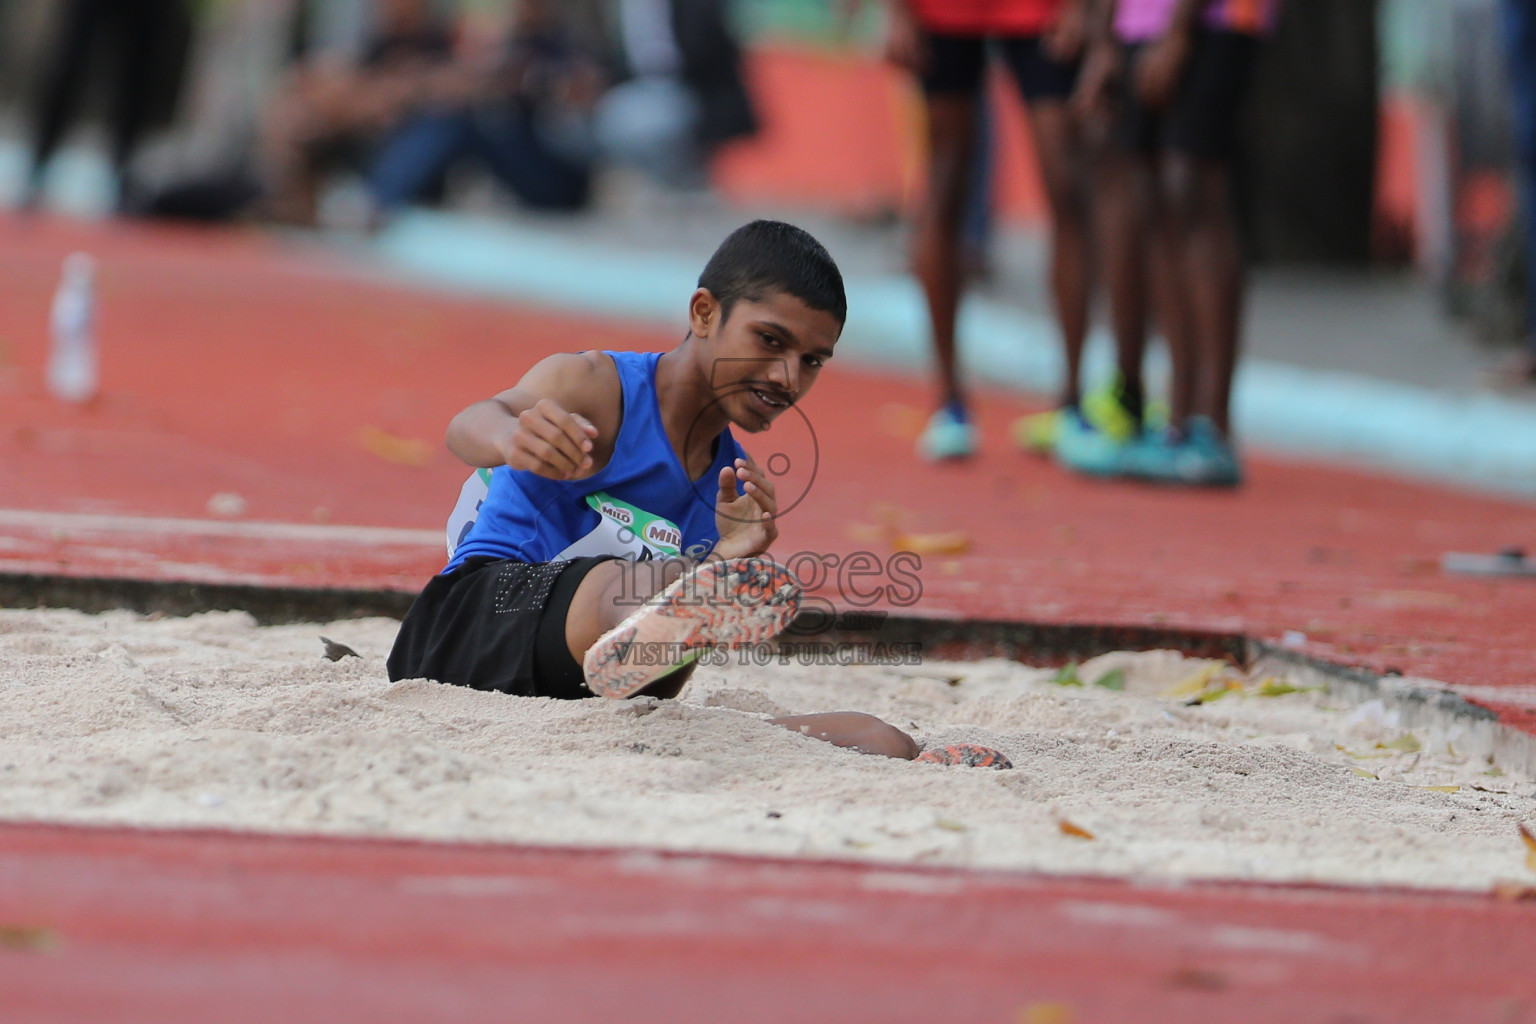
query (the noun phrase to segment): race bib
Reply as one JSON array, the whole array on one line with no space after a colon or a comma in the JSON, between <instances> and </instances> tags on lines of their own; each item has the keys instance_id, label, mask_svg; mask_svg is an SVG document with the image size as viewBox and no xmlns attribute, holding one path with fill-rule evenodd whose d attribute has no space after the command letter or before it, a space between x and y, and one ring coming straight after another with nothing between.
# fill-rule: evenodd
<instances>
[{"instance_id":1,"label":"race bib","mask_svg":"<svg viewBox=\"0 0 1536 1024\"><path fill-rule=\"evenodd\" d=\"M477 468L464 483L457 501L448 519L446 529L448 558L452 559L457 548L468 534L477 519L479 510L488 494L492 471L485 468Z\"/></svg>"},{"instance_id":2,"label":"race bib","mask_svg":"<svg viewBox=\"0 0 1536 1024\"><path fill-rule=\"evenodd\" d=\"M610 555L639 560L659 558L676 558L680 554L682 535L678 526L667 519L652 514L603 492L597 492L586 497L586 501L599 515L599 523L594 529L561 552L556 558L565 559L596 555Z\"/></svg>"}]
</instances>

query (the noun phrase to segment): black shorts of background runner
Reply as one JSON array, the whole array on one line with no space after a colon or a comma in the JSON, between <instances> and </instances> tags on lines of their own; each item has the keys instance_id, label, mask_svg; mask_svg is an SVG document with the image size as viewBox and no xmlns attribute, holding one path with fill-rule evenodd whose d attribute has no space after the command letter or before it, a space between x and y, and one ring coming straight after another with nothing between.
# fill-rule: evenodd
<instances>
[{"instance_id":1,"label":"black shorts of background runner","mask_svg":"<svg viewBox=\"0 0 1536 1024\"><path fill-rule=\"evenodd\" d=\"M989 42L994 46L1015 80L1022 95L1027 102L1066 100L1074 91L1079 62L1061 63L1046 55L1039 36L990 38L984 36L925 33L928 60L921 82L925 95L975 95L979 90L987 64Z\"/></svg>"},{"instance_id":2,"label":"black shorts of background runner","mask_svg":"<svg viewBox=\"0 0 1536 1024\"><path fill-rule=\"evenodd\" d=\"M1225 31L1199 30L1194 36L1187 68L1169 108L1157 112L1145 106L1128 86L1121 94L1114 140L1121 148L1144 154L1171 151L1198 158L1227 161L1235 156L1238 146L1238 121L1251 79L1260 41L1252 35ZM1148 44L1133 44L1126 47L1125 82L1134 82L1137 65Z\"/></svg>"},{"instance_id":3,"label":"black shorts of background runner","mask_svg":"<svg viewBox=\"0 0 1536 1024\"><path fill-rule=\"evenodd\" d=\"M585 685L582 667L571 655L565 636L566 619L577 588L587 573L610 557L589 557L546 563L528 563L483 557L468 559L453 571L432 578L406 614L386 666L390 680L419 678L524 696L576 699L594 696Z\"/></svg>"}]
</instances>

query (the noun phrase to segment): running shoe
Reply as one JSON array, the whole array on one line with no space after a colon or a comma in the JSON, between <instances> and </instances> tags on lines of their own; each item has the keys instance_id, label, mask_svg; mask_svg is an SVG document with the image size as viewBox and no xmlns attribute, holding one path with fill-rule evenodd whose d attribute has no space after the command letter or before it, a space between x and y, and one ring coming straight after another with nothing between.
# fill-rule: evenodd
<instances>
[{"instance_id":1,"label":"running shoe","mask_svg":"<svg viewBox=\"0 0 1536 1024\"><path fill-rule=\"evenodd\" d=\"M1011 427L1012 437L1017 447L1028 453L1043 455L1049 455L1055 448L1059 425L1064 410L1060 408L1043 412L1026 415L1015 420Z\"/></svg>"},{"instance_id":2,"label":"running shoe","mask_svg":"<svg viewBox=\"0 0 1536 1024\"><path fill-rule=\"evenodd\" d=\"M786 629L799 609L801 589L791 571L766 558L745 558L704 563L689 570L598 640L586 654L583 667L587 686L595 695L618 699L630 697L656 680L692 662L710 650L766 643Z\"/></svg>"},{"instance_id":3,"label":"running shoe","mask_svg":"<svg viewBox=\"0 0 1536 1024\"><path fill-rule=\"evenodd\" d=\"M1232 487L1240 484L1242 477L1240 462L1231 443L1207 417L1191 417L1182 434L1168 429L1147 434L1130 445L1124 455L1124 470L1127 475L1151 481L1196 486Z\"/></svg>"},{"instance_id":4,"label":"running shoe","mask_svg":"<svg viewBox=\"0 0 1536 1024\"><path fill-rule=\"evenodd\" d=\"M976 744L960 743L932 749L923 752L914 758L915 762L973 767L988 767L1000 770L1013 768L1012 763L1004 754L996 749Z\"/></svg>"},{"instance_id":5,"label":"running shoe","mask_svg":"<svg viewBox=\"0 0 1536 1024\"><path fill-rule=\"evenodd\" d=\"M1089 423L1078 410L1063 410L1059 422L1055 454L1058 461L1074 471L1091 476L1116 476L1124 472L1124 454L1130 445L1129 441L1115 437Z\"/></svg>"},{"instance_id":6,"label":"running shoe","mask_svg":"<svg viewBox=\"0 0 1536 1024\"><path fill-rule=\"evenodd\" d=\"M976 452L978 445L976 430L970 422L964 406L959 402L951 401L935 412L917 442L917 451L921 457L930 461L942 461L968 458Z\"/></svg>"},{"instance_id":7,"label":"running shoe","mask_svg":"<svg viewBox=\"0 0 1536 1024\"><path fill-rule=\"evenodd\" d=\"M1117 374L1110 384L1087 393L1078 405L1083 419L1097 430L1116 440L1127 441L1136 436L1141 426L1139 419L1126 405L1123 380ZM1049 455L1055 448L1062 420L1071 407L1064 406L1057 409L1021 417L1012 424L1012 439L1022 451ZM1146 422L1151 425L1166 423L1167 411L1166 402L1149 402L1146 409Z\"/></svg>"}]
</instances>

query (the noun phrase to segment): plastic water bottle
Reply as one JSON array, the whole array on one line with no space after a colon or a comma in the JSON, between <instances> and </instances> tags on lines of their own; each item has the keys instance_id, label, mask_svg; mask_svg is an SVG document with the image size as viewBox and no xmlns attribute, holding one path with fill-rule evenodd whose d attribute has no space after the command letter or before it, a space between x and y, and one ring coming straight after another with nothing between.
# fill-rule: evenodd
<instances>
[{"instance_id":1,"label":"plastic water bottle","mask_svg":"<svg viewBox=\"0 0 1536 1024\"><path fill-rule=\"evenodd\" d=\"M51 314L52 344L47 376L49 390L59 399L84 404L96 396L99 384L98 359L93 332L95 263L88 254L77 251L64 260L62 280L54 297Z\"/></svg>"}]
</instances>

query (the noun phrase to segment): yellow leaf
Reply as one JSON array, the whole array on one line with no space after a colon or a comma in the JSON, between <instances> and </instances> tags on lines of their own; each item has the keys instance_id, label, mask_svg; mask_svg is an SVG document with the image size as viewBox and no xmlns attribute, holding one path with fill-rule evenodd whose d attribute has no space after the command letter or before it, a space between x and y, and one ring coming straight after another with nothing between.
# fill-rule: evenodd
<instances>
[{"instance_id":1,"label":"yellow leaf","mask_svg":"<svg viewBox=\"0 0 1536 1024\"><path fill-rule=\"evenodd\" d=\"M966 826L962 823L951 819L943 818L938 818L935 822L936 827L945 830L959 832L966 831Z\"/></svg>"},{"instance_id":2,"label":"yellow leaf","mask_svg":"<svg viewBox=\"0 0 1536 1024\"><path fill-rule=\"evenodd\" d=\"M1461 787L1458 785L1431 785L1418 787L1424 790L1436 792L1449 793L1453 793L1458 792Z\"/></svg>"},{"instance_id":3,"label":"yellow leaf","mask_svg":"<svg viewBox=\"0 0 1536 1024\"><path fill-rule=\"evenodd\" d=\"M1357 767L1352 767L1351 769L1354 774L1360 777L1374 780L1378 778L1377 776L1370 772Z\"/></svg>"},{"instance_id":4,"label":"yellow leaf","mask_svg":"<svg viewBox=\"0 0 1536 1024\"><path fill-rule=\"evenodd\" d=\"M416 467L424 466L431 460L432 454L431 446L419 439L398 437L376 427L366 426L359 431L357 437L362 447L373 455L392 463Z\"/></svg>"},{"instance_id":5,"label":"yellow leaf","mask_svg":"<svg viewBox=\"0 0 1536 1024\"><path fill-rule=\"evenodd\" d=\"M1406 733L1387 743L1377 743L1377 749L1390 750L1406 753L1418 753L1421 749L1421 743L1410 733Z\"/></svg>"},{"instance_id":6,"label":"yellow leaf","mask_svg":"<svg viewBox=\"0 0 1536 1024\"><path fill-rule=\"evenodd\" d=\"M1350 757L1357 760L1370 759L1379 759L1394 756L1392 752L1364 752L1352 750L1338 744L1334 744L1336 749Z\"/></svg>"},{"instance_id":7,"label":"yellow leaf","mask_svg":"<svg viewBox=\"0 0 1536 1024\"><path fill-rule=\"evenodd\" d=\"M58 934L49 928L32 926L0 924L0 950L9 950L23 952L52 952L59 946Z\"/></svg>"},{"instance_id":8,"label":"yellow leaf","mask_svg":"<svg viewBox=\"0 0 1536 1024\"><path fill-rule=\"evenodd\" d=\"M1074 1024L1076 1019L1074 1010L1071 1004L1056 1002L1039 1002L1029 1004L1021 1008L1016 1016L1016 1024Z\"/></svg>"},{"instance_id":9,"label":"yellow leaf","mask_svg":"<svg viewBox=\"0 0 1536 1024\"><path fill-rule=\"evenodd\" d=\"M897 533L892 538L892 546L899 551L906 551L921 555L964 555L971 547L971 537L966 531L951 531L943 533Z\"/></svg>"},{"instance_id":10,"label":"yellow leaf","mask_svg":"<svg viewBox=\"0 0 1536 1024\"><path fill-rule=\"evenodd\" d=\"M1492 894L1495 899L1505 902L1519 902L1536 901L1536 887L1513 881L1501 881L1495 883L1492 888Z\"/></svg>"},{"instance_id":11,"label":"yellow leaf","mask_svg":"<svg viewBox=\"0 0 1536 1024\"><path fill-rule=\"evenodd\" d=\"M1224 663L1217 661L1211 661L1205 663L1199 670L1179 683L1163 692L1163 696L1175 698L1193 696L1205 690L1217 672L1224 667Z\"/></svg>"},{"instance_id":12,"label":"yellow leaf","mask_svg":"<svg viewBox=\"0 0 1536 1024\"><path fill-rule=\"evenodd\" d=\"M1266 677L1261 684L1257 691L1257 697L1276 697L1296 693L1314 692L1322 688L1315 686L1298 686L1286 680L1273 677Z\"/></svg>"},{"instance_id":13,"label":"yellow leaf","mask_svg":"<svg viewBox=\"0 0 1536 1024\"><path fill-rule=\"evenodd\" d=\"M1522 823L1519 826L1521 836L1527 848L1527 854L1525 862L1526 868L1536 873L1536 835Z\"/></svg>"},{"instance_id":14,"label":"yellow leaf","mask_svg":"<svg viewBox=\"0 0 1536 1024\"><path fill-rule=\"evenodd\" d=\"M1089 840L1095 840L1096 836L1091 832L1065 819L1058 820L1058 827L1060 832L1065 835L1077 838Z\"/></svg>"},{"instance_id":15,"label":"yellow leaf","mask_svg":"<svg viewBox=\"0 0 1536 1024\"><path fill-rule=\"evenodd\" d=\"M1236 693L1242 692L1243 684L1240 680L1230 678L1224 679L1218 678L1208 687L1191 700L1192 702L1203 705Z\"/></svg>"}]
</instances>

